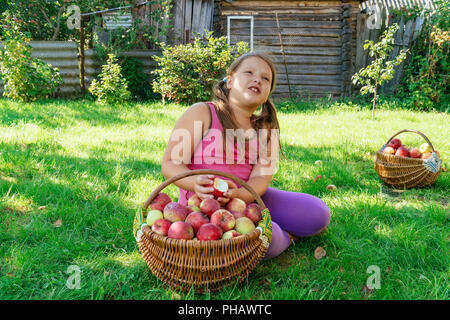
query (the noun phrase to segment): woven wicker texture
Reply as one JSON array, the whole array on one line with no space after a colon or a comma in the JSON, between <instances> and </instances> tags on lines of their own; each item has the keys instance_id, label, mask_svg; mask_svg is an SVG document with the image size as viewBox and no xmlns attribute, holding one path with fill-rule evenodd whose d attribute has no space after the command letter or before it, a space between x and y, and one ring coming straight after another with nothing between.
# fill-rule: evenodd
<instances>
[{"instance_id":1,"label":"woven wicker texture","mask_svg":"<svg viewBox=\"0 0 450 320\"><path fill-rule=\"evenodd\" d=\"M155 189L135 216L134 233L142 256L153 274L169 286L177 290L189 290L193 288L194 292L217 291L230 284L243 282L265 255L271 239L271 231L270 214L260 197L247 183L232 175L221 171L201 169L187 172L168 179ZM184 240L171 239L153 232L149 226L145 224L140 227L143 220L142 212L146 211L152 201L165 187L178 180L191 175L210 174L229 178L249 191L263 210L263 222L254 231L239 237L224 240L206 241Z\"/></svg>"},{"instance_id":2,"label":"woven wicker texture","mask_svg":"<svg viewBox=\"0 0 450 320\"><path fill-rule=\"evenodd\" d=\"M417 187L423 187L434 183L437 179L441 170L441 161L438 157L433 146L427 137L418 130L405 129L398 132L388 140L386 144L376 153L374 167L379 177L387 184L396 188L407 189ZM432 150L432 156L429 158L424 160L397 156L383 152L384 149L391 140L402 132L412 132L421 135L430 146Z\"/></svg>"}]
</instances>

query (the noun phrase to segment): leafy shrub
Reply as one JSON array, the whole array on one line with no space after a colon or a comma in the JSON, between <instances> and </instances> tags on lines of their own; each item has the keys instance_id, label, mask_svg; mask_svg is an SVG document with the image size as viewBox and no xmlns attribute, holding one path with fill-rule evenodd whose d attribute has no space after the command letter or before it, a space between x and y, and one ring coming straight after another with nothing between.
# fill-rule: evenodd
<instances>
[{"instance_id":1,"label":"leafy shrub","mask_svg":"<svg viewBox=\"0 0 450 320\"><path fill-rule=\"evenodd\" d=\"M450 48L450 0L436 0L437 10L433 13L425 11L425 18L421 32L412 47L410 60L405 67L401 84L399 88L399 96L405 99L405 103L408 107L426 111L437 109L448 108L450 101L450 96L449 92L450 86L449 78L450 70L449 52ZM413 17L419 16L417 8L411 10Z\"/></svg>"},{"instance_id":2,"label":"leafy shrub","mask_svg":"<svg viewBox=\"0 0 450 320\"><path fill-rule=\"evenodd\" d=\"M126 81L127 81L128 87L134 99L141 100L148 100L154 96L149 79L148 75L143 71L143 62L137 58L131 57L126 57L119 59L119 63L121 66L123 75Z\"/></svg>"},{"instance_id":3,"label":"leafy shrub","mask_svg":"<svg viewBox=\"0 0 450 320\"><path fill-rule=\"evenodd\" d=\"M20 31L18 22L14 19L6 19L3 28L4 41L3 42L4 48L0 50L0 76L4 83L4 96L21 101L33 101L52 96L55 92L57 87L63 83L63 81L57 69L46 63L36 58L31 57L32 50L29 44L30 40L24 33Z\"/></svg>"},{"instance_id":4,"label":"leafy shrub","mask_svg":"<svg viewBox=\"0 0 450 320\"><path fill-rule=\"evenodd\" d=\"M102 71L99 76L99 80L94 79L89 87L89 91L97 98L97 102L103 104L115 104L127 101L131 99L131 95L126 81L122 74L120 65L117 62L117 57L113 54L109 54L108 57L107 63L102 66Z\"/></svg>"},{"instance_id":5,"label":"leafy shrub","mask_svg":"<svg viewBox=\"0 0 450 320\"><path fill-rule=\"evenodd\" d=\"M154 92L160 93L164 99L173 100L179 103L191 103L202 100L209 100L212 93L212 88L214 84L220 77L224 76L228 67L234 59L248 51L247 43L241 42L234 46L228 46L226 37L214 38L211 32L207 32L205 36L195 38L193 43L183 45L171 46L161 43L162 52L162 56L152 56L157 63L157 67L152 73L156 75L155 79L152 83Z\"/></svg>"}]
</instances>

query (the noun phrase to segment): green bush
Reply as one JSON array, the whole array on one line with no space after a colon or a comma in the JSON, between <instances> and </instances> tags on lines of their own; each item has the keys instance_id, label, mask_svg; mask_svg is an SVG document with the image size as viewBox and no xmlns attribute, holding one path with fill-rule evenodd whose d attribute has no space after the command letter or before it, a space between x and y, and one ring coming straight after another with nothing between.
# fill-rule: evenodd
<instances>
[{"instance_id":1,"label":"green bush","mask_svg":"<svg viewBox=\"0 0 450 320\"><path fill-rule=\"evenodd\" d=\"M50 64L45 63L39 59L31 57L32 50L29 44L30 40L24 33L20 31L18 23L15 19L6 19L3 28L3 42L4 48L0 50L0 76L4 83L4 96L24 102L37 100L50 97L63 82L57 68L53 68Z\"/></svg>"},{"instance_id":2,"label":"green bush","mask_svg":"<svg viewBox=\"0 0 450 320\"><path fill-rule=\"evenodd\" d=\"M128 85L128 89L129 89L134 99L144 101L149 99L154 98L154 94L152 90L151 83L149 80L149 76L143 71L143 62L137 58L131 57L125 57L118 60L121 67L122 73Z\"/></svg>"},{"instance_id":3,"label":"green bush","mask_svg":"<svg viewBox=\"0 0 450 320\"><path fill-rule=\"evenodd\" d=\"M211 32L207 32L205 36L195 38L194 42L184 45L171 46L161 43L162 52L162 56L153 56L157 64L157 68L151 73L155 74L155 78L152 83L154 92L160 93L164 99L173 100L178 103L186 103L190 104L199 101L210 100L212 93L212 88L214 84L219 78L224 76L228 67L234 59L248 51L247 43L241 42L234 46L228 46L226 37L214 38Z\"/></svg>"},{"instance_id":4,"label":"green bush","mask_svg":"<svg viewBox=\"0 0 450 320\"><path fill-rule=\"evenodd\" d=\"M107 63L102 66L102 71L99 76L99 80L94 79L89 87L89 91L97 98L97 102L103 104L116 104L131 100L131 95L126 81L122 74L120 65L117 62L117 58L113 53L108 55Z\"/></svg>"},{"instance_id":5,"label":"green bush","mask_svg":"<svg viewBox=\"0 0 450 320\"><path fill-rule=\"evenodd\" d=\"M439 110L448 109L450 102L450 83L449 79L450 69L449 51L450 49L450 0L436 0L437 10L433 13L429 12L425 12L425 20L420 34L411 49L411 56L404 70L402 81L399 87L399 97L405 99L405 103L408 107L426 111L434 109ZM414 8L408 13L408 16L415 17L419 16L421 9ZM403 11L403 15L407 14Z\"/></svg>"}]
</instances>

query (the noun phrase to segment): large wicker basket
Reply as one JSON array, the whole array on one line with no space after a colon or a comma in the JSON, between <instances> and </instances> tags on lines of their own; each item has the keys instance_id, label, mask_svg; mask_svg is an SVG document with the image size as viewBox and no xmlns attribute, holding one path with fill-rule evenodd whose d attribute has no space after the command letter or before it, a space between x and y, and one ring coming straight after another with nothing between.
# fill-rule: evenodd
<instances>
[{"instance_id":1,"label":"large wicker basket","mask_svg":"<svg viewBox=\"0 0 450 320\"><path fill-rule=\"evenodd\" d=\"M271 240L271 221L269 212L259 195L245 182L235 176L221 171L201 169L180 174L165 181L154 190L136 214L133 230L138 246L143 258L154 275L171 287L178 290L189 290L193 288L195 292L216 291L229 284L242 282L264 256ZM201 174L211 174L228 178L239 184L251 193L261 207L263 218L255 230L245 235L225 240L205 241L172 239L153 232L149 226L144 223L144 214L152 201L165 187L176 181L189 176Z\"/></svg>"},{"instance_id":2,"label":"large wicker basket","mask_svg":"<svg viewBox=\"0 0 450 320\"><path fill-rule=\"evenodd\" d=\"M441 161L436 153L434 148L429 139L422 133L420 131L408 129L404 129L396 133L388 140L376 154L376 157L374 167L380 178L387 184L396 188L407 189L415 187L423 187L434 183L437 179L441 170ZM382 152L388 144L394 137L404 132L412 132L421 135L429 145L431 147L432 153L431 157L427 159L418 159L398 156Z\"/></svg>"}]
</instances>

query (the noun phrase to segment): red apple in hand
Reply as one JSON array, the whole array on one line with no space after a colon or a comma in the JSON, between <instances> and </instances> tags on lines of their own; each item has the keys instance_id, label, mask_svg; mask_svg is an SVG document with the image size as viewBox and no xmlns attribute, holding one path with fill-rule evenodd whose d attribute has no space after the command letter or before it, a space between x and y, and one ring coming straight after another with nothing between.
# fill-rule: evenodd
<instances>
[{"instance_id":1,"label":"red apple in hand","mask_svg":"<svg viewBox=\"0 0 450 320\"><path fill-rule=\"evenodd\" d=\"M233 198L227 203L226 208L227 210L231 212L231 211L243 213L246 207L246 202L238 198Z\"/></svg>"},{"instance_id":2,"label":"red apple in hand","mask_svg":"<svg viewBox=\"0 0 450 320\"><path fill-rule=\"evenodd\" d=\"M388 146L393 147L391 148L396 149L398 148L402 145L401 140L394 138L396 139L392 139L389 143Z\"/></svg>"},{"instance_id":3,"label":"red apple in hand","mask_svg":"<svg viewBox=\"0 0 450 320\"><path fill-rule=\"evenodd\" d=\"M163 193L159 193L150 204L150 208L153 210L158 210L162 212L163 211L165 206L169 203L173 201L171 199L167 194Z\"/></svg>"},{"instance_id":4,"label":"red apple in hand","mask_svg":"<svg viewBox=\"0 0 450 320\"><path fill-rule=\"evenodd\" d=\"M199 229L197 233L197 239L201 241L212 240L217 240L221 239L223 233L221 228L215 224L211 223L207 223L207 224L202 225Z\"/></svg>"},{"instance_id":5,"label":"red apple in hand","mask_svg":"<svg viewBox=\"0 0 450 320\"><path fill-rule=\"evenodd\" d=\"M255 223L259 222L262 219L261 208L258 204L254 203L250 203L246 208L244 211L244 215Z\"/></svg>"},{"instance_id":6,"label":"red apple in hand","mask_svg":"<svg viewBox=\"0 0 450 320\"><path fill-rule=\"evenodd\" d=\"M152 231L156 232L158 234L165 236L167 236L168 232L169 229L172 223L169 221L165 219L159 219L155 221L152 226Z\"/></svg>"},{"instance_id":7,"label":"red apple in hand","mask_svg":"<svg viewBox=\"0 0 450 320\"><path fill-rule=\"evenodd\" d=\"M219 209L213 213L211 217L210 222L219 226L222 230L224 232L228 231L234 228L235 224L235 219L232 213L225 209Z\"/></svg>"},{"instance_id":8,"label":"red apple in hand","mask_svg":"<svg viewBox=\"0 0 450 320\"><path fill-rule=\"evenodd\" d=\"M215 178L212 186L208 186L211 187L213 187L214 191L213 192L213 196L216 198L223 197L223 194L228 191L228 183L224 180L219 178Z\"/></svg>"},{"instance_id":9,"label":"red apple in hand","mask_svg":"<svg viewBox=\"0 0 450 320\"><path fill-rule=\"evenodd\" d=\"M410 157L413 158L421 158L422 154L419 149L415 148L413 148L408 152L410 153Z\"/></svg>"},{"instance_id":10,"label":"red apple in hand","mask_svg":"<svg viewBox=\"0 0 450 320\"><path fill-rule=\"evenodd\" d=\"M201 202L200 207L201 212L202 212L208 215L208 217L212 217L211 216L216 210L220 209L220 204L216 199L212 199L208 198L209 199L205 199Z\"/></svg>"},{"instance_id":11,"label":"red apple in hand","mask_svg":"<svg viewBox=\"0 0 450 320\"><path fill-rule=\"evenodd\" d=\"M177 221L173 223L172 223L168 231L168 238L179 239L189 240L193 239L194 235L194 231L191 225L183 221Z\"/></svg>"},{"instance_id":12,"label":"red apple in hand","mask_svg":"<svg viewBox=\"0 0 450 320\"><path fill-rule=\"evenodd\" d=\"M196 212L194 211L187 216L185 222L189 223L193 228L195 233L197 233L200 227L204 224L209 223L209 219L208 218L204 213L200 212Z\"/></svg>"},{"instance_id":13,"label":"red apple in hand","mask_svg":"<svg viewBox=\"0 0 450 320\"><path fill-rule=\"evenodd\" d=\"M177 202L169 202L164 208L163 214L165 219L166 219L172 222L172 223L178 221L183 221L185 220L187 216L189 211L188 208L181 204Z\"/></svg>"},{"instance_id":14,"label":"red apple in hand","mask_svg":"<svg viewBox=\"0 0 450 320\"><path fill-rule=\"evenodd\" d=\"M405 157L409 157L410 154L409 153L408 149L402 146L398 148L395 154L397 156Z\"/></svg>"}]
</instances>

